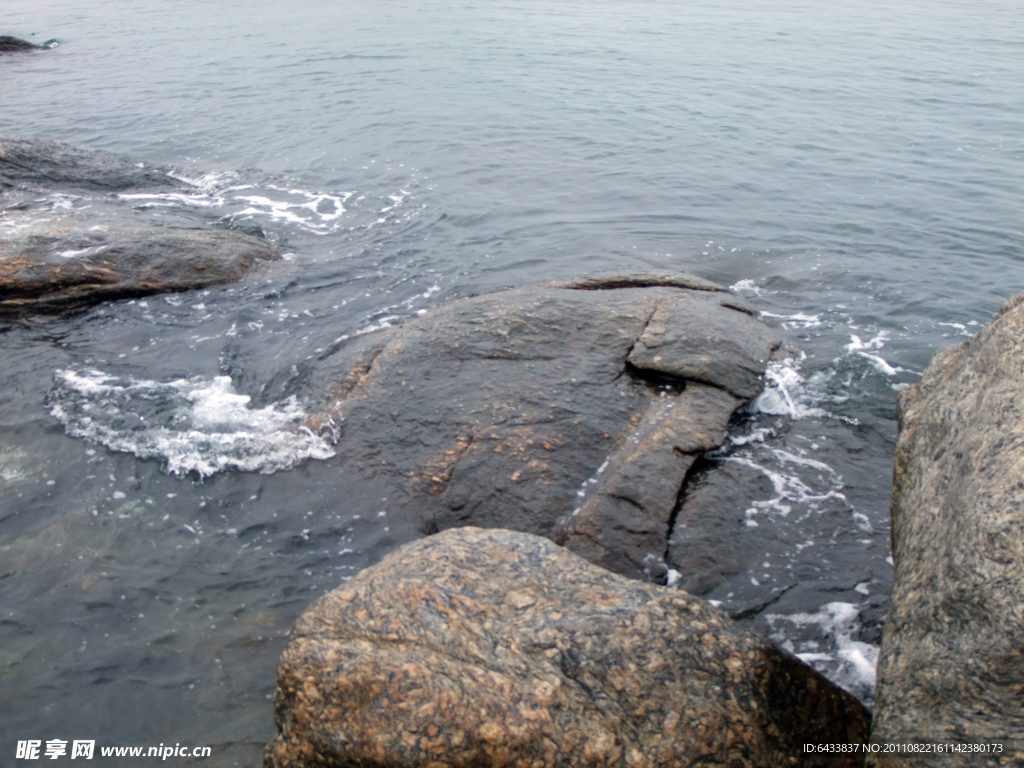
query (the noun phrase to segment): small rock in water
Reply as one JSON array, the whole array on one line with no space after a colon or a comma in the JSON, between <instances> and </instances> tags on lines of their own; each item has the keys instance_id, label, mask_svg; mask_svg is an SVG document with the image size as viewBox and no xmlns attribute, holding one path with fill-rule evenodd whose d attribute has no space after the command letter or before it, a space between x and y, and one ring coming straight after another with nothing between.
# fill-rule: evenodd
<instances>
[{"instance_id":1,"label":"small rock in water","mask_svg":"<svg viewBox=\"0 0 1024 768\"><path fill-rule=\"evenodd\" d=\"M84 150L60 142L5 136L0 136L0 190L22 188L65 191L69 186L79 190L115 191L144 187L177 186L177 182L163 169L137 163L110 153Z\"/></svg>"},{"instance_id":2,"label":"small rock in water","mask_svg":"<svg viewBox=\"0 0 1024 768\"><path fill-rule=\"evenodd\" d=\"M106 300L136 297L160 292L181 291L238 280L258 262L280 258L275 248L265 240L230 231L191 229L123 222L115 208L107 215L93 213L95 199L77 211L71 203L35 216L32 208L40 204L39 193L61 196L160 187L178 183L164 170L132 162L107 153L82 150L56 142L0 136L0 191L9 210L4 211L5 234L0 237L0 314L32 312L62 312Z\"/></svg>"},{"instance_id":3,"label":"small rock in water","mask_svg":"<svg viewBox=\"0 0 1024 768\"><path fill-rule=\"evenodd\" d=\"M49 41L45 46L39 46L12 36L0 36L0 53L5 53L27 51L36 50L44 47L48 47L48 43L56 41Z\"/></svg>"},{"instance_id":4,"label":"small rock in water","mask_svg":"<svg viewBox=\"0 0 1024 768\"><path fill-rule=\"evenodd\" d=\"M154 227L123 228L110 232L93 229L28 229L0 239L0 313L8 314L29 311L63 312L106 300L129 298L162 292L187 290L238 280L257 263L278 258L276 250L268 241L228 231Z\"/></svg>"}]
</instances>

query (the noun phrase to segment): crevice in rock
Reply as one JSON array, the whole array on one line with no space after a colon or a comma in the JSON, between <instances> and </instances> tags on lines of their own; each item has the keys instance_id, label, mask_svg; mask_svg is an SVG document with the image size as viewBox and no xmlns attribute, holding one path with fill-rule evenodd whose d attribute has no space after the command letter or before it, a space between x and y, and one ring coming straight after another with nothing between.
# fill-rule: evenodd
<instances>
[{"instance_id":1,"label":"crevice in rock","mask_svg":"<svg viewBox=\"0 0 1024 768\"><path fill-rule=\"evenodd\" d=\"M331 397L335 400L343 400L355 389L364 383L383 352L385 344L381 344L368 350L368 354L353 367L335 390L331 392Z\"/></svg>"},{"instance_id":2,"label":"crevice in rock","mask_svg":"<svg viewBox=\"0 0 1024 768\"><path fill-rule=\"evenodd\" d=\"M681 510L685 502L688 488L694 478L705 473L712 462L703 458L703 453L692 462L684 475L679 488L674 506L670 513L666 529L665 544L665 550L663 554L663 560L668 568L673 567L670 558L671 540ZM690 456L677 448L673 451L682 456Z\"/></svg>"},{"instance_id":3,"label":"crevice in rock","mask_svg":"<svg viewBox=\"0 0 1024 768\"><path fill-rule=\"evenodd\" d=\"M749 618L758 615L770 606L778 602L785 593L796 586L796 583L791 583L777 592L774 596L765 601L756 604L736 611L729 614L730 618L737 621Z\"/></svg>"},{"instance_id":4,"label":"crevice in rock","mask_svg":"<svg viewBox=\"0 0 1024 768\"><path fill-rule=\"evenodd\" d=\"M641 512L646 514L647 511L643 505L633 499L619 494L609 493L607 497L624 502L635 508Z\"/></svg>"},{"instance_id":5,"label":"crevice in rock","mask_svg":"<svg viewBox=\"0 0 1024 768\"><path fill-rule=\"evenodd\" d=\"M671 396L678 396L684 391L688 380L659 371L641 368L626 360L622 371L634 380L644 384L655 394L667 394Z\"/></svg>"},{"instance_id":6,"label":"crevice in rock","mask_svg":"<svg viewBox=\"0 0 1024 768\"><path fill-rule=\"evenodd\" d=\"M737 302L725 299L719 302L722 307L743 313L749 316L757 318L758 316L757 312L750 308Z\"/></svg>"},{"instance_id":7,"label":"crevice in rock","mask_svg":"<svg viewBox=\"0 0 1024 768\"><path fill-rule=\"evenodd\" d=\"M657 310L656 304L647 315L642 326L633 341L623 355L623 367L613 380L618 380L625 374L629 374L631 368L636 368L629 362L629 358L638 342L646 331Z\"/></svg>"},{"instance_id":8,"label":"crevice in rock","mask_svg":"<svg viewBox=\"0 0 1024 768\"><path fill-rule=\"evenodd\" d=\"M343 426L344 418L339 416L338 411L350 394L365 383L374 367L386 348L387 341L383 341L363 351L362 358L356 361L337 385L328 392L323 411L306 419L306 426L316 435L326 438L333 444L337 444L344 433Z\"/></svg>"},{"instance_id":9,"label":"crevice in rock","mask_svg":"<svg viewBox=\"0 0 1024 768\"><path fill-rule=\"evenodd\" d=\"M708 292L721 292L728 293L728 289L697 277L682 275L658 274L613 274L609 275L600 275L575 281L553 283L549 287L571 290L609 290L633 288L666 287Z\"/></svg>"}]
</instances>

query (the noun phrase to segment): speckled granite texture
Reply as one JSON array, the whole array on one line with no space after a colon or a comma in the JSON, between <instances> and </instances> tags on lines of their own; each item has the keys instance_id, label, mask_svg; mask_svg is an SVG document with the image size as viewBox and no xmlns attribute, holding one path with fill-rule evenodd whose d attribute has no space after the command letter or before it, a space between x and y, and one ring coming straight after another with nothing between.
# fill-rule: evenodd
<instances>
[{"instance_id":1,"label":"speckled granite texture","mask_svg":"<svg viewBox=\"0 0 1024 768\"><path fill-rule=\"evenodd\" d=\"M281 735L266 748L264 768L500 766L523 768L590 766L657 768L664 766L807 766L820 764L802 753L803 743L864 741L869 719L861 704L810 669L761 640L738 630L714 608L686 593L619 577L540 537L511 531L461 528L408 544L314 603L298 621L280 664L274 714ZM850 757L819 763L836 768L861 763Z\"/></svg>"},{"instance_id":2,"label":"speckled granite texture","mask_svg":"<svg viewBox=\"0 0 1024 768\"><path fill-rule=\"evenodd\" d=\"M1020 750L1024 750L1024 293L1006 304L989 327L964 344L937 354L920 384L902 393L892 512L895 569L893 594L883 636L873 738L878 741L1016 739ZM942 758L942 766L996 765L990 757ZM918 766L920 760L878 759L870 766ZM1003 764L1024 765L1024 751Z\"/></svg>"}]
</instances>

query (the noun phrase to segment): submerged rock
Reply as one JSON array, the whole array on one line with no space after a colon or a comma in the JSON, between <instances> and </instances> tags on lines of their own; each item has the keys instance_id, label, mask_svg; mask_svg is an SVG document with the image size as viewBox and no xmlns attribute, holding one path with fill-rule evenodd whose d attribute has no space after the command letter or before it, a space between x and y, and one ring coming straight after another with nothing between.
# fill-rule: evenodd
<instances>
[{"instance_id":1,"label":"submerged rock","mask_svg":"<svg viewBox=\"0 0 1024 768\"><path fill-rule=\"evenodd\" d=\"M0 53L6 53L37 50L43 47L12 36L0 36Z\"/></svg>"},{"instance_id":2,"label":"submerged rock","mask_svg":"<svg viewBox=\"0 0 1024 768\"><path fill-rule=\"evenodd\" d=\"M124 228L114 231L92 228L70 230L29 228L0 239L0 313L32 311L64 311L106 300L135 297L161 292L188 290L237 280L258 262L279 258L273 246L264 240L229 231L150 227L146 228Z\"/></svg>"},{"instance_id":3,"label":"submerged rock","mask_svg":"<svg viewBox=\"0 0 1024 768\"><path fill-rule=\"evenodd\" d=\"M882 640L873 739L880 742L920 740L983 741L1014 738L1019 749L1024 743L1024 456L1024 297L1023 293L1006 304L989 327L964 344L938 353L919 384L903 391L899 401L900 431L895 460L891 531L895 563L894 586ZM991 764L989 755L944 758L944 765ZM917 760L881 757L868 762L877 766L918 765ZM1024 753L1004 756L1021 765Z\"/></svg>"},{"instance_id":4,"label":"submerged rock","mask_svg":"<svg viewBox=\"0 0 1024 768\"><path fill-rule=\"evenodd\" d=\"M131 189L152 189L178 184L166 170L129 161L107 153L87 151L50 141L0 137L0 315L33 311L57 312L69 310L106 300L136 297L160 292L181 291L238 280L258 262L279 258L275 248L267 241L231 231L169 227L124 216L128 212L115 193Z\"/></svg>"},{"instance_id":5,"label":"submerged rock","mask_svg":"<svg viewBox=\"0 0 1024 768\"><path fill-rule=\"evenodd\" d=\"M744 511L749 508L751 499L762 498L772 491L771 483L762 472L734 462L711 462L702 459L690 473L685 490L681 498L668 548L667 564L679 574L679 587L694 595L702 596L711 591L722 582L748 569L751 557L744 549L742 531Z\"/></svg>"},{"instance_id":6,"label":"submerged rock","mask_svg":"<svg viewBox=\"0 0 1024 768\"><path fill-rule=\"evenodd\" d=\"M95 191L117 191L140 187L159 187L179 184L164 169L125 159L113 154L84 150L62 143L45 140L0 136L0 190L29 186L33 188L58 186L62 189L69 187Z\"/></svg>"},{"instance_id":7,"label":"submerged rock","mask_svg":"<svg viewBox=\"0 0 1024 768\"><path fill-rule=\"evenodd\" d=\"M279 736L265 749L265 768L352 766L501 766L538 768L580 766L636 768L671 766L855 766L864 758L849 754L820 758L803 752L804 744L863 742L869 716L856 700L795 659L735 627L706 603L685 593L616 576L539 537L507 531L462 528L406 545L317 601L299 618L280 664L274 706Z\"/></svg>"},{"instance_id":8,"label":"submerged rock","mask_svg":"<svg viewBox=\"0 0 1024 768\"><path fill-rule=\"evenodd\" d=\"M761 375L780 338L722 288L685 276L625 275L493 294L460 301L402 326L355 361L335 388L334 400L312 426L336 435L338 460L372 478L385 479L403 489L407 505L427 533L467 525L512 529L547 536L617 573L663 579L665 554L673 515L689 467L701 453L721 445L731 413L761 390Z\"/></svg>"}]
</instances>

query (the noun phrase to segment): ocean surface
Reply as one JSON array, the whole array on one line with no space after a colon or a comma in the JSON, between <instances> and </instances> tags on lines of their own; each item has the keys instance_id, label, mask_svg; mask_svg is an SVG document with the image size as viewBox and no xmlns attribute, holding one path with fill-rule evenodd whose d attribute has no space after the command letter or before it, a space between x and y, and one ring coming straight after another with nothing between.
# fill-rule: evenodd
<instances>
[{"instance_id":1,"label":"ocean surface","mask_svg":"<svg viewBox=\"0 0 1024 768\"><path fill-rule=\"evenodd\" d=\"M4 0L0 34L60 42L53 50L0 58L0 134L56 140L174 169L180 189L118 196L58 191L29 205L33 217L118 208L123 218L263 232L287 258L233 286L105 304L72 316L3 325L0 340L0 766L13 765L18 739L95 739L98 746L212 746L203 766L254 765L274 730L271 706L277 660L294 619L309 602L420 533L332 468L330 444L295 428L312 408L310 371L356 334L376 333L462 296L605 271L682 271L726 285L786 334L785 354L770 368L766 392L732 424L728 445L712 457L763 475L762 492L735 516L746 568L703 595L807 660L869 703L890 577L888 513L897 391L918 380L934 351L977 332L1024 283L1024 15L1018 0L943 1L539 0L309 0L288 4L258 0ZM18 222L0 212L0 232Z\"/></svg>"}]
</instances>

